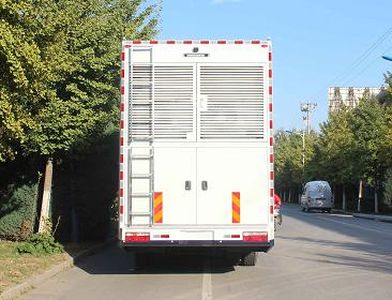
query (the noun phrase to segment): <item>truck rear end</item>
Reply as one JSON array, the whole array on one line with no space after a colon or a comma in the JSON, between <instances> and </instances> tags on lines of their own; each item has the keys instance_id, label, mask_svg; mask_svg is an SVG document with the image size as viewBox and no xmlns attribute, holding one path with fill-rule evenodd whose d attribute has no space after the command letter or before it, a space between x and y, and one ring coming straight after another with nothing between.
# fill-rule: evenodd
<instances>
[{"instance_id":1,"label":"truck rear end","mask_svg":"<svg viewBox=\"0 0 392 300\"><path fill-rule=\"evenodd\" d=\"M197 248L220 249L240 254L245 264L254 265L254 252L266 251L272 247L274 242L273 201L274 189L272 115L272 55L270 41L124 41L122 45L120 146L119 239L123 248L136 251L148 251L172 249Z\"/></svg>"}]
</instances>

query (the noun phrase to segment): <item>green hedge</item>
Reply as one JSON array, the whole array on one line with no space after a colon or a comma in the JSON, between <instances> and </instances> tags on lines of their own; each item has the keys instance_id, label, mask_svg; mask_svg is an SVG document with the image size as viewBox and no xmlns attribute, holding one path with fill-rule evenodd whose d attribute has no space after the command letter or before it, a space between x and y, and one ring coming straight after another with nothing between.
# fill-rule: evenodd
<instances>
[{"instance_id":1,"label":"green hedge","mask_svg":"<svg viewBox=\"0 0 392 300\"><path fill-rule=\"evenodd\" d=\"M10 184L1 195L0 200L0 238L4 239L19 240L25 240L33 231L36 218L38 183L36 182L24 182L26 183Z\"/></svg>"}]
</instances>

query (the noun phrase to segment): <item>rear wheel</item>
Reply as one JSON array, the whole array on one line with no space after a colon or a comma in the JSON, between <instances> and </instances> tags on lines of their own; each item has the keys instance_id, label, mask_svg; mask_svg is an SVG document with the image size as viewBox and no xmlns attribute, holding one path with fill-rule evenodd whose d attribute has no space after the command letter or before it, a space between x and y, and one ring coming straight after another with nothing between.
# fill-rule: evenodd
<instances>
[{"instance_id":1,"label":"rear wheel","mask_svg":"<svg viewBox=\"0 0 392 300\"><path fill-rule=\"evenodd\" d=\"M256 252L252 252L243 256L241 260L241 265L246 266L255 266L257 259L257 254Z\"/></svg>"}]
</instances>

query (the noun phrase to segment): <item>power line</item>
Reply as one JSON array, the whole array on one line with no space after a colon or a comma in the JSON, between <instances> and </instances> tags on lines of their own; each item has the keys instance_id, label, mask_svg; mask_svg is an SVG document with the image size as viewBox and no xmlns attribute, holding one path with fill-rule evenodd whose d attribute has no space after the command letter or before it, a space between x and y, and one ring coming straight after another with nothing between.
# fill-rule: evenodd
<instances>
[{"instance_id":1,"label":"power line","mask_svg":"<svg viewBox=\"0 0 392 300\"><path fill-rule=\"evenodd\" d=\"M352 82L365 72L370 66L374 65L374 63L378 60L380 60L380 56L384 55L392 49L392 47L390 47L387 49L379 55L378 55L371 60L368 64L366 64L364 68L363 68L353 75L352 73L351 75L351 79L350 77L344 82L342 86L346 86L350 83Z\"/></svg>"},{"instance_id":2,"label":"power line","mask_svg":"<svg viewBox=\"0 0 392 300\"><path fill-rule=\"evenodd\" d=\"M365 52L356 59L353 63L349 65L343 73L337 76L332 80L332 84L336 83L336 82L344 79L351 74L353 70L360 66L379 46L392 34L392 27L391 27L378 38Z\"/></svg>"},{"instance_id":3,"label":"power line","mask_svg":"<svg viewBox=\"0 0 392 300\"><path fill-rule=\"evenodd\" d=\"M340 74L335 77L330 83L325 86L322 87L317 93L314 98L319 98L323 95L325 94L325 90L330 86L335 85L338 80L342 80L344 79L351 74L352 70L356 68L361 64L390 36L392 35L392 27L387 30L374 42L352 63ZM363 74L364 70L360 72Z\"/></svg>"}]
</instances>

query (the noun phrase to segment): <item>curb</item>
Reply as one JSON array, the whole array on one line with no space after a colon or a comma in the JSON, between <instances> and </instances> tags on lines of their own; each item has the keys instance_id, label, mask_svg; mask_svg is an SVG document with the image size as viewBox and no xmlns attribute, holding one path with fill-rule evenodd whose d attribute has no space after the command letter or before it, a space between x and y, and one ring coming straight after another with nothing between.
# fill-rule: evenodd
<instances>
[{"instance_id":1,"label":"curb","mask_svg":"<svg viewBox=\"0 0 392 300\"><path fill-rule=\"evenodd\" d=\"M331 212L335 214L348 215L352 215L352 213L339 209L334 209L332 208Z\"/></svg>"},{"instance_id":2,"label":"curb","mask_svg":"<svg viewBox=\"0 0 392 300\"><path fill-rule=\"evenodd\" d=\"M67 270L71 269L75 264L77 262L88 256L92 255L116 242L118 238L111 238L106 241L102 243L85 250L78 254L73 257L68 254L67 255L66 261L54 266L48 270L41 274L32 276L33 277L28 278L23 282L4 291L0 296L0 300L11 300L21 296L23 294L39 285L58 274Z\"/></svg>"},{"instance_id":3,"label":"curb","mask_svg":"<svg viewBox=\"0 0 392 300\"><path fill-rule=\"evenodd\" d=\"M366 219L371 220L383 222L392 223L392 216L388 216L374 215L369 214L353 213L352 216L358 218Z\"/></svg>"}]
</instances>

